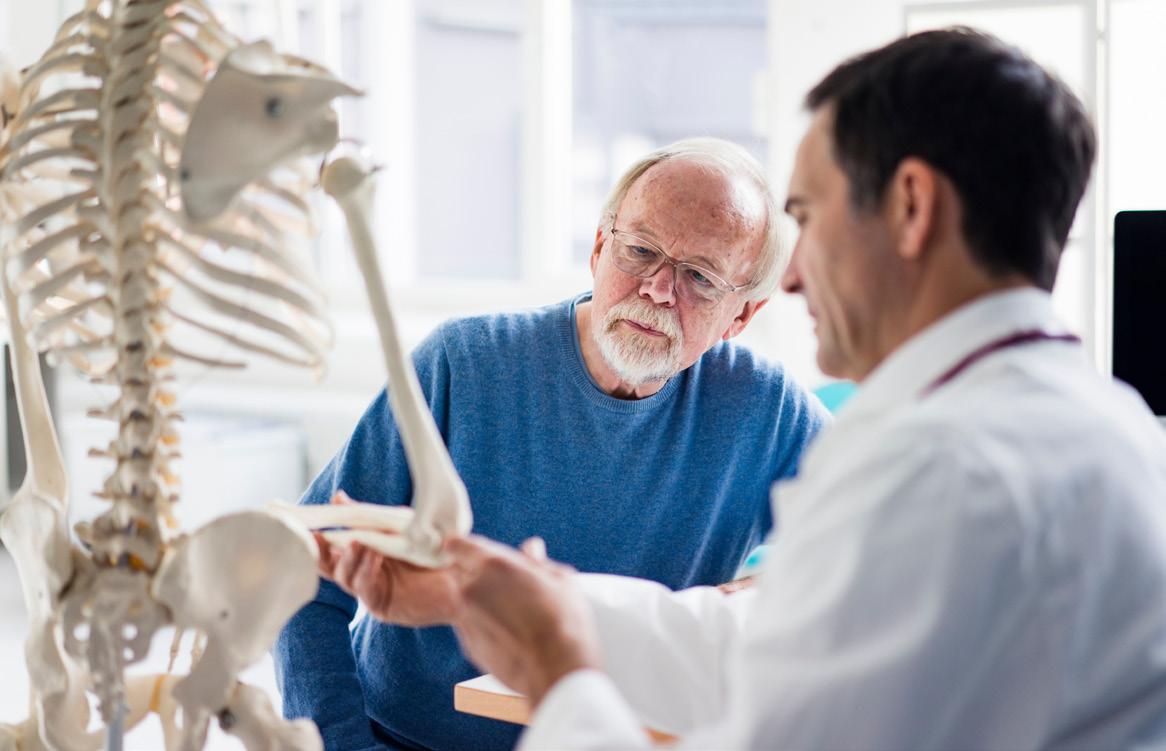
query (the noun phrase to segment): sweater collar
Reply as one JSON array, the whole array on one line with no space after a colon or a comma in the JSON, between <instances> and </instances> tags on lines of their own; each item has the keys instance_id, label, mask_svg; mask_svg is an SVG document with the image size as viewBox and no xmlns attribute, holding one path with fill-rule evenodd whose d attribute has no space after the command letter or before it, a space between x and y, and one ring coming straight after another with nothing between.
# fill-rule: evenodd
<instances>
[{"instance_id":1,"label":"sweater collar","mask_svg":"<svg viewBox=\"0 0 1166 751\"><path fill-rule=\"evenodd\" d=\"M642 399L621 399L612 396L603 391L593 379L585 364L580 343L577 322L577 305L592 299L591 291L576 296L565 307L565 315L560 321L559 329L563 352L572 379L584 396L592 403L608 410L627 414L642 413L656 408L660 405L669 402L671 397L677 390L688 371L683 371L672 376L658 392ZM699 367L699 361L691 367Z\"/></svg>"}]
</instances>

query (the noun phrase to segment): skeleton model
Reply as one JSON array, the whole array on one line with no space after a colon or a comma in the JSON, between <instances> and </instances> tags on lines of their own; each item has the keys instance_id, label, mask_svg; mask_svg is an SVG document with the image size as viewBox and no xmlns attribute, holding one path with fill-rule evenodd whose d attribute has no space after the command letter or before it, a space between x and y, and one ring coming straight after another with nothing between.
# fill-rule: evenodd
<instances>
[{"instance_id":1,"label":"skeleton model","mask_svg":"<svg viewBox=\"0 0 1166 751\"><path fill-rule=\"evenodd\" d=\"M344 211L385 352L390 394L417 489L412 508L334 507L239 512L219 518L189 534L178 529L172 513L180 487L170 468L179 445L175 385L183 361L211 367L242 367L224 352L256 354L317 370L331 335L313 279L290 240L309 229L307 156L332 150L339 132L331 100L356 92L314 64L274 53L266 43L242 44L221 26L200 0L95 0L65 22L42 59L0 90L0 242L4 255L0 284L10 330L16 388L27 450L28 476L0 520L0 537L16 561L28 610L26 657L31 689L30 718L19 726L0 726L0 751L44 749L79 751L121 746L121 733L152 711L161 716L168 750L202 748L211 718L251 749L319 749L316 727L279 718L262 692L238 682L237 674L264 654L287 619L316 593L315 544L306 529L349 527L325 533L336 542L359 539L389 554L423 565L437 565L442 536L470 529L469 504L403 352L382 283L368 222L373 171L347 155L324 163L319 181ZM104 514L76 526L77 545L67 531L67 483L36 352L70 363L115 396L90 414L117 424L114 441L89 453L112 468L98 495L109 503ZM176 626L174 654L184 630L196 632L190 675L134 675L127 669L144 657L156 631ZM89 696L96 697L101 723L91 722Z\"/></svg>"}]
</instances>

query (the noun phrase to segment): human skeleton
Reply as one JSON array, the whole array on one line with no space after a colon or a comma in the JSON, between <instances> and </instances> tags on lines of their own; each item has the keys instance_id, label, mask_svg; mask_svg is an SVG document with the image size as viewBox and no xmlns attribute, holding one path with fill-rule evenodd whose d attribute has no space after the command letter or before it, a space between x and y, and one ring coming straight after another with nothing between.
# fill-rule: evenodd
<instances>
[{"instance_id":1,"label":"human skeleton","mask_svg":"<svg viewBox=\"0 0 1166 751\"><path fill-rule=\"evenodd\" d=\"M355 156L326 159L318 180L344 211L386 357L390 395L416 488L412 508L328 507L244 511L220 517L190 534L178 529L171 510L180 493L170 465L179 445L174 385L179 363L242 368L221 353L226 348L318 370L331 335L313 277L290 241L310 230L308 157L332 151L339 133L332 99L358 93L311 62L276 53L265 43L241 44L199 0L90 0L84 10L66 20L42 59L0 88L4 128L0 133L0 284L10 331L15 386L26 443L28 474L0 521L0 538L15 558L28 610L26 657L32 694L28 721L0 728L0 751L48 749L74 751L120 746L120 733L151 711L161 715L167 750L202 748L211 718L251 749L320 749L320 736L311 722L279 719L264 694L236 678L267 651L282 625L316 593L316 546L307 529L349 527L324 533L333 542L360 540L390 555L422 565L439 565L442 537L470 529L469 503L401 347L380 275L368 221L373 172ZM70 364L117 395L90 415L117 422L116 439L90 453L115 465L97 495L109 502L108 511L75 527L79 546L67 532L67 480L38 363L38 350ZM180 630L194 630L195 660L188 676L130 675L126 668L143 659L156 632L167 625ZM88 694L96 696L102 724L91 729ZM191 341L218 342L209 353L187 346Z\"/></svg>"}]
</instances>

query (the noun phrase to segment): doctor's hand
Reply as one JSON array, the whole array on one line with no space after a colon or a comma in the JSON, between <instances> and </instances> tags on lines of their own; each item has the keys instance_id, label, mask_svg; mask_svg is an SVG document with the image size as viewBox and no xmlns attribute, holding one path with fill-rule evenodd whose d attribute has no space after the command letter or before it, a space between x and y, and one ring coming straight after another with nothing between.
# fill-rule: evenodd
<instances>
[{"instance_id":1,"label":"doctor's hand","mask_svg":"<svg viewBox=\"0 0 1166 751\"><path fill-rule=\"evenodd\" d=\"M576 669L601 668L601 654L590 608L573 580L574 569L545 559L545 549L537 538L527 541L521 552L477 536L447 539L444 549L452 555L461 581L461 611L453 624L463 650L476 665L490 672L506 684L526 695L534 708L557 681Z\"/></svg>"},{"instance_id":2,"label":"doctor's hand","mask_svg":"<svg viewBox=\"0 0 1166 751\"><path fill-rule=\"evenodd\" d=\"M363 603L372 616L386 622L413 627L446 624L452 621L460 608L460 592L453 568L437 569L423 568L387 557L359 543L353 543L347 546L333 546L318 533L313 533L319 548L318 569L321 575L331 580ZM332 503L351 503L351 499L341 492L332 499Z\"/></svg>"}]
</instances>

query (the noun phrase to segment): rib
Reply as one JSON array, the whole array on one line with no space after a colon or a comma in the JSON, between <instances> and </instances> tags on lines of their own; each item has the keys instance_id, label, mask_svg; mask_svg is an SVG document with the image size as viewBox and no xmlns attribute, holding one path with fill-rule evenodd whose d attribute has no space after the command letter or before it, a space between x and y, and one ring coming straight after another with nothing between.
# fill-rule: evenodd
<instances>
[{"instance_id":1,"label":"rib","mask_svg":"<svg viewBox=\"0 0 1166 751\"><path fill-rule=\"evenodd\" d=\"M33 329L33 336L39 340L43 340L47 335L60 328L65 326L73 320L80 317L94 308L102 306L113 312L113 305L108 296L103 294L71 305L60 312L39 322Z\"/></svg>"},{"instance_id":2,"label":"rib","mask_svg":"<svg viewBox=\"0 0 1166 751\"><path fill-rule=\"evenodd\" d=\"M71 71L75 71L96 77L101 77L108 73L108 67L100 56L90 53L65 53L56 56L44 59L37 63L26 73L26 77L22 87L22 91L27 91L38 88L43 79L51 74ZM93 68L91 72L85 69L89 67Z\"/></svg>"},{"instance_id":3,"label":"rib","mask_svg":"<svg viewBox=\"0 0 1166 751\"><path fill-rule=\"evenodd\" d=\"M321 304L287 286L256 275L244 274L216 264L204 258L181 242L169 237L160 237L160 242L178 253L186 260L192 263L208 277L225 285L248 289L257 293L280 301L315 318L323 318L324 312Z\"/></svg>"},{"instance_id":4,"label":"rib","mask_svg":"<svg viewBox=\"0 0 1166 751\"><path fill-rule=\"evenodd\" d=\"M103 274L92 258L83 258L44 281L23 292L22 296L27 306L36 307L52 296L57 294L78 278L86 274L95 275Z\"/></svg>"},{"instance_id":5,"label":"rib","mask_svg":"<svg viewBox=\"0 0 1166 751\"><path fill-rule=\"evenodd\" d=\"M45 161L51 160L59 164L62 160L78 160L93 163L92 156L74 147L59 147L55 148L47 148L25 154L5 164L5 171L12 173L17 173Z\"/></svg>"},{"instance_id":6,"label":"rib","mask_svg":"<svg viewBox=\"0 0 1166 751\"><path fill-rule=\"evenodd\" d=\"M9 267L15 269L15 276L19 277L54 251L67 245L71 241L81 238L93 232L93 228L83 223L76 223L65 228L55 232L35 242L8 261Z\"/></svg>"},{"instance_id":7,"label":"rib","mask_svg":"<svg viewBox=\"0 0 1166 751\"><path fill-rule=\"evenodd\" d=\"M288 355L266 346L244 338L237 334L196 320L166 307L174 318L219 338L232 346L288 364L306 368L318 367L323 358L305 358Z\"/></svg>"},{"instance_id":8,"label":"rib","mask_svg":"<svg viewBox=\"0 0 1166 751\"><path fill-rule=\"evenodd\" d=\"M19 131L11 138L6 147L9 153L16 153L29 143L39 140L55 132L64 131L75 131L80 130L82 126L97 127L96 120L79 118L53 121L47 124L28 130Z\"/></svg>"},{"instance_id":9,"label":"rib","mask_svg":"<svg viewBox=\"0 0 1166 751\"><path fill-rule=\"evenodd\" d=\"M160 350L165 354L175 358L193 362L205 366L213 368L241 369L247 366L245 362L237 360L227 360L194 353L180 349L166 342Z\"/></svg>"},{"instance_id":10,"label":"rib","mask_svg":"<svg viewBox=\"0 0 1166 751\"><path fill-rule=\"evenodd\" d=\"M209 291L159 260L157 266L168 273L178 284L191 292L216 312L242 322L246 322L276 335L296 345L310 355L321 356L324 346L324 342L259 311L238 304Z\"/></svg>"},{"instance_id":11,"label":"rib","mask_svg":"<svg viewBox=\"0 0 1166 751\"><path fill-rule=\"evenodd\" d=\"M70 88L55 93L35 102L31 105L21 110L13 120L12 129L24 127L28 123L39 117L54 117L80 111L95 111L99 105L100 88ZM60 110L52 109L63 104L65 108Z\"/></svg>"}]
</instances>

